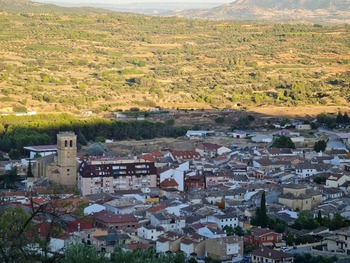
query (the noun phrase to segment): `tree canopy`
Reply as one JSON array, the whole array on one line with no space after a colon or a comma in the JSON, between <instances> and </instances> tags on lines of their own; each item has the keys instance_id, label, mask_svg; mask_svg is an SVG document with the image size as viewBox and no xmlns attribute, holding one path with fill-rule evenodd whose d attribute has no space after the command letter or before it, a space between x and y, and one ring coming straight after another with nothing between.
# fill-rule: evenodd
<instances>
[{"instance_id":1,"label":"tree canopy","mask_svg":"<svg viewBox=\"0 0 350 263\"><path fill-rule=\"evenodd\" d=\"M271 146L271 148L288 148L295 149L295 145L291 139L290 137L286 136L283 135L276 138L273 142Z\"/></svg>"}]
</instances>

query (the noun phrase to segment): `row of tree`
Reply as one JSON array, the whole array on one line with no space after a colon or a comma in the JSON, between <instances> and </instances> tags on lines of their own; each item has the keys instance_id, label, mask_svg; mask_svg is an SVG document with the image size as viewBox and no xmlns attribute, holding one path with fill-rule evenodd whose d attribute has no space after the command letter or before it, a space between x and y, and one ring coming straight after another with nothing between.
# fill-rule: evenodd
<instances>
[{"instance_id":1,"label":"row of tree","mask_svg":"<svg viewBox=\"0 0 350 263\"><path fill-rule=\"evenodd\" d=\"M16 149L22 152L24 146L52 144L56 144L56 135L61 131L74 131L77 135L78 144L86 145L88 141L102 141L106 138L115 140L134 139L138 140L145 139L151 139L157 137L176 137L184 135L186 131L186 128L176 127L170 122L163 123L159 122L139 121L119 122L112 120L95 118L87 119L79 119L67 114L60 114L56 115L22 116L16 117L12 116L11 118L5 117L0 117L0 150L8 152L12 149Z\"/></svg>"}]
</instances>

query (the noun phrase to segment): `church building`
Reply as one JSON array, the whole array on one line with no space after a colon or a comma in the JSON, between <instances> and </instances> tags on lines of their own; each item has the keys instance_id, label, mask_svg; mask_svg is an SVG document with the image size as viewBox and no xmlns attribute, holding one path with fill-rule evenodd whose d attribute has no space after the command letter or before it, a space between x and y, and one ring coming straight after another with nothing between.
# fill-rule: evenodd
<instances>
[{"instance_id":1,"label":"church building","mask_svg":"<svg viewBox=\"0 0 350 263\"><path fill-rule=\"evenodd\" d=\"M46 178L62 185L71 186L76 186L77 182L77 136L72 132L60 132L57 136L57 152L37 159L34 161L32 169L35 180Z\"/></svg>"}]
</instances>

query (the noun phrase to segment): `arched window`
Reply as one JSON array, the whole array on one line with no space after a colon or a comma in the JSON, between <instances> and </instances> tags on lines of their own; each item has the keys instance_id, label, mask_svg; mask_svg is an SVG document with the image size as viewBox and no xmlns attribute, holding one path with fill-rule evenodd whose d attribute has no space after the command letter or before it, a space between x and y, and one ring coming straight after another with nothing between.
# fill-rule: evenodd
<instances>
[{"instance_id":1,"label":"arched window","mask_svg":"<svg viewBox=\"0 0 350 263\"><path fill-rule=\"evenodd\" d=\"M68 147L68 142L69 141L65 140L65 147Z\"/></svg>"}]
</instances>

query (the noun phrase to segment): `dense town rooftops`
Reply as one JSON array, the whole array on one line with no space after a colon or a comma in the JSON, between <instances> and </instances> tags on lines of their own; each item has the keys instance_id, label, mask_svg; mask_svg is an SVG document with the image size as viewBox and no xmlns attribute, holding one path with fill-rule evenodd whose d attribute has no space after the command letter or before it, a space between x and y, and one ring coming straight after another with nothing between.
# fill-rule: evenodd
<instances>
[{"instance_id":1,"label":"dense town rooftops","mask_svg":"<svg viewBox=\"0 0 350 263\"><path fill-rule=\"evenodd\" d=\"M134 215L130 214L119 215L106 211L103 211L96 213L92 216L96 219L107 223L123 223L134 222L138 222Z\"/></svg>"}]
</instances>

